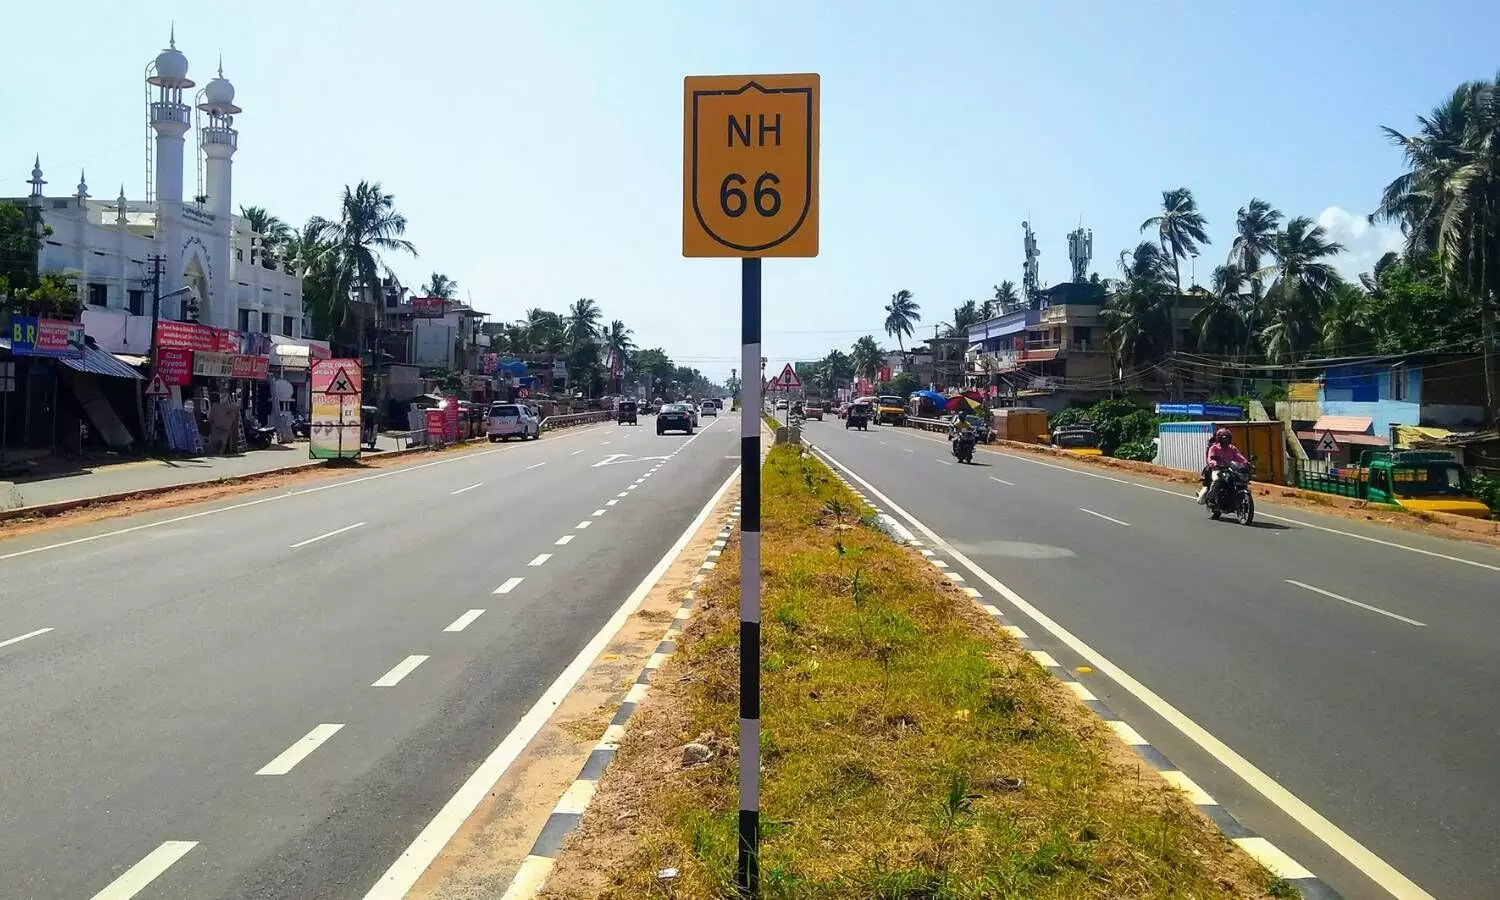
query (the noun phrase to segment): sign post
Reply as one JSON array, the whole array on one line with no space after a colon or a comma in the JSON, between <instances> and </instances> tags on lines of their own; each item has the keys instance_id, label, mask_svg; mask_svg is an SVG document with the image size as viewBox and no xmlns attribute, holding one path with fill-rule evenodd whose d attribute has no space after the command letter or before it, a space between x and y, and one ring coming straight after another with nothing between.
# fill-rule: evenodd
<instances>
[{"instance_id":1,"label":"sign post","mask_svg":"<svg viewBox=\"0 0 1500 900\"><path fill-rule=\"evenodd\" d=\"M310 366L309 377L312 399L312 421L310 425L309 453L312 458L324 459L357 458L360 454L359 431L359 412L362 379L360 361L353 359L319 359ZM354 413L353 435L346 434L349 428L348 410L351 406ZM346 444L353 449L346 451Z\"/></svg>"},{"instance_id":2,"label":"sign post","mask_svg":"<svg viewBox=\"0 0 1500 900\"><path fill-rule=\"evenodd\" d=\"M742 372L763 371L762 349L761 258L818 256L818 189L820 77L814 74L742 76L688 76L684 82L683 256L741 259ZM741 491L739 773L737 888L742 897L759 896L760 644L760 420L762 401L760 379L745 378L741 403Z\"/></svg>"}]
</instances>

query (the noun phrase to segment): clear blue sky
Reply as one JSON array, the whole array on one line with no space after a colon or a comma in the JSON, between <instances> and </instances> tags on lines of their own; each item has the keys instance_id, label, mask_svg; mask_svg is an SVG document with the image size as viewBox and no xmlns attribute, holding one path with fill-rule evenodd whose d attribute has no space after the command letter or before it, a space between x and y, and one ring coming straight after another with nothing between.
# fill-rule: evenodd
<instances>
[{"instance_id":1,"label":"clear blue sky","mask_svg":"<svg viewBox=\"0 0 1500 900\"><path fill-rule=\"evenodd\" d=\"M1259 195L1291 214L1321 215L1356 252L1342 266L1364 270L1392 238L1359 225L1401 162L1377 130L1381 123L1407 129L1462 79L1492 76L1499 65L1500 4L1485 0L1415 3L1384 0L1116 2L1081 0L1073 4L972 2L540 2L319 0L216 3L83 1L21 4L7 11L7 77L0 80L0 195L23 195L33 153L40 153L53 193L69 193L82 166L95 196L142 195L145 169L142 68L165 43L171 19L200 86L212 76L219 51L243 107L234 201L265 206L290 222L333 212L342 185L363 178L381 180L407 215L421 258L390 260L412 286L436 269L458 280L480 308L503 320L587 295L634 328L638 340L719 377L738 361L737 263L680 258L681 78L686 74L817 71L822 77L822 256L765 265L766 353L774 359L812 358L880 327L882 305L897 288L915 292L928 327L1005 277L1020 281L1022 219L1037 228L1044 282L1067 278L1065 235L1081 219L1095 231L1095 268L1107 276L1167 187L1190 186L1210 221L1214 243L1199 262L1200 278L1224 255L1236 207Z\"/></svg>"}]
</instances>

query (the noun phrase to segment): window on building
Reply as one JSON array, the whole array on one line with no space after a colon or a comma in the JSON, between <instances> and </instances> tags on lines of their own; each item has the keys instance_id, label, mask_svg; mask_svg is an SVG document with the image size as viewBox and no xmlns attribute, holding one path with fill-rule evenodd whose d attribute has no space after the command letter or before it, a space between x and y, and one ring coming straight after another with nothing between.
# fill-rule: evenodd
<instances>
[{"instance_id":1,"label":"window on building","mask_svg":"<svg viewBox=\"0 0 1500 900\"><path fill-rule=\"evenodd\" d=\"M260 331L263 333L271 333L272 314L267 312L262 312L260 316Z\"/></svg>"},{"instance_id":2,"label":"window on building","mask_svg":"<svg viewBox=\"0 0 1500 900\"><path fill-rule=\"evenodd\" d=\"M1091 326L1074 326L1073 331L1073 340L1075 344L1081 347L1088 346L1091 340Z\"/></svg>"},{"instance_id":3,"label":"window on building","mask_svg":"<svg viewBox=\"0 0 1500 900\"><path fill-rule=\"evenodd\" d=\"M247 332L251 330L251 322L252 310L240 309L238 312L238 329L243 332Z\"/></svg>"},{"instance_id":4,"label":"window on building","mask_svg":"<svg viewBox=\"0 0 1500 900\"><path fill-rule=\"evenodd\" d=\"M108 302L108 288L107 284L92 283L88 283L88 304L95 306L107 306Z\"/></svg>"},{"instance_id":5,"label":"window on building","mask_svg":"<svg viewBox=\"0 0 1500 900\"><path fill-rule=\"evenodd\" d=\"M281 334L288 336L293 336L293 316L282 316L282 323Z\"/></svg>"},{"instance_id":6,"label":"window on building","mask_svg":"<svg viewBox=\"0 0 1500 900\"><path fill-rule=\"evenodd\" d=\"M236 247L235 250L235 257L237 262L244 262L244 254L243 249Z\"/></svg>"},{"instance_id":7,"label":"window on building","mask_svg":"<svg viewBox=\"0 0 1500 900\"><path fill-rule=\"evenodd\" d=\"M1408 373L1406 369L1397 367L1391 370L1389 378L1389 391L1390 399L1396 401L1406 401L1408 397Z\"/></svg>"},{"instance_id":8,"label":"window on building","mask_svg":"<svg viewBox=\"0 0 1500 900\"><path fill-rule=\"evenodd\" d=\"M145 291L142 289L131 289L127 291L128 303L128 310L131 315L144 315L145 301Z\"/></svg>"}]
</instances>

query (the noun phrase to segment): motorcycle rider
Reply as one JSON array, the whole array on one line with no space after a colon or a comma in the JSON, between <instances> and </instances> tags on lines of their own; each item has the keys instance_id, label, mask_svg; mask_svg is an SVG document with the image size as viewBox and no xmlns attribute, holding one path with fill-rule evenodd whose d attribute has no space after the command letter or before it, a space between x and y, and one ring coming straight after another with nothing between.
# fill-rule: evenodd
<instances>
[{"instance_id":1,"label":"motorcycle rider","mask_svg":"<svg viewBox=\"0 0 1500 900\"><path fill-rule=\"evenodd\" d=\"M1232 433L1226 428L1218 428L1206 450L1206 462L1201 474L1202 487L1196 498L1200 505L1206 504L1211 484L1211 477L1213 470L1235 464L1249 465L1249 461L1233 443Z\"/></svg>"},{"instance_id":2,"label":"motorcycle rider","mask_svg":"<svg viewBox=\"0 0 1500 900\"><path fill-rule=\"evenodd\" d=\"M961 410L957 412L951 425L950 440L957 439L970 429L970 424L967 411Z\"/></svg>"}]
</instances>

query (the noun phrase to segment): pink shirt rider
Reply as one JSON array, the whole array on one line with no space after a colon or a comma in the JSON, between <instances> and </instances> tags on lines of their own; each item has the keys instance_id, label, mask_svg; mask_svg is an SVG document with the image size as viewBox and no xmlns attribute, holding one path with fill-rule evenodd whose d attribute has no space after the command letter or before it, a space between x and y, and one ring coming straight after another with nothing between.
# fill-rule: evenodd
<instances>
[{"instance_id":1,"label":"pink shirt rider","mask_svg":"<svg viewBox=\"0 0 1500 900\"><path fill-rule=\"evenodd\" d=\"M1237 463L1248 466L1248 461L1238 448L1231 443L1226 445L1221 445L1216 442L1209 446L1206 457L1208 466L1227 466L1232 463Z\"/></svg>"}]
</instances>

